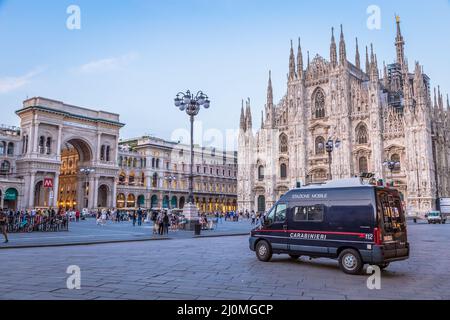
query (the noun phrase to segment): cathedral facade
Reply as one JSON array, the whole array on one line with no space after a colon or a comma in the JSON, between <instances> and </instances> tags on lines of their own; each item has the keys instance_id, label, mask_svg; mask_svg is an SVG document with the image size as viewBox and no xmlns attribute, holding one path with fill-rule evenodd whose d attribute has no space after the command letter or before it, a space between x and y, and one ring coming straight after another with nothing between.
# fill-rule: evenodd
<instances>
[{"instance_id":1,"label":"cathedral facade","mask_svg":"<svg viewBox=\"0 0 450 320\"><path fill-rule=\"evenodd\" d=\"M401 192L408 213L421 215L436 208L437 198L450 196L450 109L448 95L445 102L439 89L431 90L429 77L425 74L422 66L417 62L410 68L405 57L405 44L398 16L396 20L397 33L395 41L396 59L393 63L379 65L372 45L365 48L365 63L363 67L357 40L354 64L348 60L346 44L342 27L338 46L332 29L329 61L318 55L310 61L309 54L305 65L300 40L296 57L291 41L287 92L278 104L274 104L271 74L269 79L265 109L262 114L261 127L254 132L250 102L242 105L240 124L238 160L238 210L267 211L286 192L298 184L321 183L329 179L349 178L368 172L373 173L377 179L392 181ZM327 149L327 141L333 142L333 149Z\"/></svg>"}]
</instances>

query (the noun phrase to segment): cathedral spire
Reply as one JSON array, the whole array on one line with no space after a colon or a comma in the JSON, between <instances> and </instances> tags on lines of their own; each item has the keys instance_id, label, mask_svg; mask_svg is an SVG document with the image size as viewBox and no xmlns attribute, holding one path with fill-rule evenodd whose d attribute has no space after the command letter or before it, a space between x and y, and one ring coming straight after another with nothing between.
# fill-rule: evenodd
<instances>
[{"instance_id":1,"label":"cathedral spire","mask_svg":"<svg viewBox=\"0 0 450 320\"><path fill-rule=\"evenodd\" d=\"M438 104L437 102L437 98L436 87L434 87L434 103L433 107L437 109Z\"/></svg>"},{"instance_id":2,"label":"cathedral spire","mask_svg":"<svg viewBox=\"0 0 450 320\"><path fill-rule=\"evenodd\" d=\"M359 50L358 42L358 38L356 38L356 49L355 60L355 64L356 68L361 69L360 55Z\"/></svg>"},{"instance_id":3,"label":"cathedral spire","mask_svg":"<svg viewBox=\"0 0 450 320\"><path fill-rule=\"evenodd\" d=\"M269 76L267 92L267 106L273 106L273 90L271 76L271 71L269 71Z\"/></svg>"},{"instance_id":4,"label":"cathedral spire","mask_svg":"<svg viewBox=\"0 0 450 320\"><path fill-rule=\"evenodd\" d=\"M289 63L289 80L294 80L296 76L295 71L295 56L294 54L293 43L291 39L291 45Z\"/></svg>"},{"instance_id":5,"label":"cathedral spire","mask_svg":"<svg viewBox=\"0 0 450 320\"><path fill-rule=\"evenodd\" d=\"M438 86L438 104L440 111L443 111L444 107L443 99L443 95L442 95L440 90L440 86Z\"/></svg>"},{"instance_id":6,"label":"cathedral spire","mask_svg":"<svg viewBox=\"0 0 450 320\"><path fill-rule=\"evenodd\" d=\"M342 23L340 26L341 31L340 35L339 52L340 65L345 65L347 61L346 50L346 46L344 36Z\"/></svg>"},{"instance_id":7,"label":"cathedral spire","mask_svg":"<svg viewBox=\"0 0 450 320\"><path fill-rule=\"evenodd\" d=\"M400 18L397 14L396 16L397 32L396 41L395 46L396 44L397 63L401 65L403 68L404 62L404 50L405 42L401 32L400 23Z\"/></svg>"},{"instance_id":8,"label":"cathedral spire","mask_svg":"<svg viewBox=\"0 0 450 320\"><path fill-rule=\"evenodd\" d=\"M242 99L241 111L240 122L240 129L244 130L245 132L246 128L245 125L245 121L244 104L244 100Z\"/></svg>"},{"instance_id":9,"label":"cathedral spire","mask_svg":"<svg viewBox=\"0 0 450 320\"><path fill-rule=\"evenodd\" d=\"M334 34L334 27L332 27L332 35L330 49L330 61L333 68L335 68L337 65L337 49Z\"/></svg>"},{"instance_id":10,"label":"cathedral spire","mask_svg":"<svg viewBox=\"0 0 450 320\"><path fill-rule=\"evenodd\" d=\"M308 50L307 52L307 66L308 70L310 66L310 54Z\"/></svg>"},{"instance_id":11,"label":"cathedral spire","mask_svg":"<svg viewBox=\"0 0 450 320\"><path fill-rule=\"evenodd\" d=\"M251 111L250 98L248 98L246 104L246 128L247 130L251 130L252 128L252 116Z\"/></svg>"},{"instance_id":12,"label":"cathedral spire","mask_svg":"<svg viewBox=\"0 0 450 320\"><path fill-rule=\"evenodd\" d=\"M375 58L374 55L373 44L372 42L370 46L371 48L370 62L371 66L374 62Z\"/></svg>"},{"instance_id":13,"label":"cathedral spire","mask_svg":"<svg viewBox=\"0 0 450 320\"><path fill-rule=\"evenodd\" d=\"M369 54L368 56L368 48L366 45L366 62L365 64L366 74L369 75L370 71Z\"/></svg>"},{"instance_id":14,"label":"cathedral spire","mask_svg":"<svg viewBox=\"0 0 450 320\"><path fill-rule=\"evenodd\" d=\"M387 67L384 60L383 63L383 76L384 84L385 88L388 88L389 86L389 82L387 70Z\"/></svg>"},{"instance_id":15,"label":"cathedral spire","mask_svg":"<svg viewBox=\"0 0 450 320\"><path fill-rule=\"evenodd\" d=\"M303 77L303 57L302 53L300 37L298 40L298 44L297 61L297 74L299 79L302 79Z\"/></svg>"},{"instance_id":16,"label":"cathedral spire","mask_svg":"<svg viewBox=\"0 0 450 320\"><path fill-rule=\"evenodd\" d=\"M265 111L261 110L261 129L265 128L264 127L264 112Z\"/></svg>"}]
</instances>

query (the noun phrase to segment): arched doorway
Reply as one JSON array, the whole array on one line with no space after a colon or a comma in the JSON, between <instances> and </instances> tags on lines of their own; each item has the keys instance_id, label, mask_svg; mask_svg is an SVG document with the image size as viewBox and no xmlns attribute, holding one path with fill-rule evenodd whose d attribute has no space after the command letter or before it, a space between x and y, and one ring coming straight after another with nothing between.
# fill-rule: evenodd
<instances>
[{"instance_id":1,"label":"arched doorway","mask_svg":"<svg viewBox=\"0 0 450 320\"><path fill-rule=\"evenodd\" d=\"M125 195L123 194L118 194L117 199L117 206L120 210L121 209L125 208Z\"/></svg>"},{"instance_id":2,"label":"arched doorway","mask_svg":"<svg viewBox=\"0 0 450 320\"><path fill-rule=\"evenodd\" d=\"M258 198L258 213L264 213L266 210L266 205L265 196L261 195Z\"/></svg>"},{"instance_id":3,"label":"arched doorway","mask_svg":"<svg viewBox=\"0 0 450 320\"><path fill-rule=\"evenodd\" d=\"M134 195L133 194L129 194L127 200L127 208L135 208L136 206L136 199Z\"/></svg>"},{"instance_id":4,"label":"arched doorway","mask_svg":"<svg viewBox=\"0 0 450 320\"><path fill-rule=\"evenodd\" d=\"M167 209L168 207L169 209L169 198L168 196L164 196L163 201L163 208Z\"/></svg>"},{"instance_id":5,"label":"arched doorway","mask_svg":"<svg viewBox=\"0 0 450 320\"><path fill-rule=\"evenodd\" d=\"M151 208L157 208L158 206L158 197L157 195L153 195L151 198Z\"/></svg>"},{"instance_id":6,"label":"arched doorway","mask_svg":"<svg viewBox=\"0 0 450 320\"><path fill-rule=\"evenodd\" d=\"M89 201L95 202L94 198L91 194L94 190L91 189L95 186L90 186L90 181L95 172L91 166L93 158L93 153L89 143L79 138L69 139L61 146L61 163L59 179L58 202L58 206L66 209L75 208L80 210L84 208L89 208L94 204ZM97 189L98 193L97 199L98 201L98 207L108 207L108 194L111 192L107 186L101 186Z\"/></svg>"},{"instance_id":7,"label":"arched doorway","mask_svg":"<svg viewBox=\"0 0 450 320\"><path fill-rule=\"evenodd\" d=\"M179 201L179 208L182 209L184 208L185 204L185 198L183 197L181 197Z\"/></svg>"},{"instance_id":8,"label":"arched doorway","mask_svg":"<svg viewBox=\"0 0 450 320\"><path fill-rule=\"evenodd\" d=\"M98 207L101 208L105 208L109 207L108 202L108 194L109 190L108 186L104 185L101 185L98 190Z\"/></svg>"},{"instance_id":9,"label":"arched doorway","mask_svg":"<svg viewBox=\"0 0 450 320\"><path fill-rule=\"evenodd\" d=\"M171 199L171 206L172 210L173 208L177 208L178 204L178 200L176 196L173 196Z\"/></svg>"},{"instance_id":10,"label":"arched doorway","mask_svg":"<svg viewBox=\"0 0 450 320\"><path fill-rule=\"evenodd\" d=\"M4 197L4 208L2 209L15 210L13 211L17 210L18 195L18 191L14 188L10 188L6 190ZM0 192L0 200L1 198L1 190Z\"/></svg>"},{"instance_id":11,"label":"arched doorway","mask_svg":"<svg viewBox=\"0 0 450 320\"><path fill-rule=\"evenodd\" d=\"M137 203L138 207L145 207L145 196L143 195L139 195L137 199Z\"/></svg>"}]
</instances>

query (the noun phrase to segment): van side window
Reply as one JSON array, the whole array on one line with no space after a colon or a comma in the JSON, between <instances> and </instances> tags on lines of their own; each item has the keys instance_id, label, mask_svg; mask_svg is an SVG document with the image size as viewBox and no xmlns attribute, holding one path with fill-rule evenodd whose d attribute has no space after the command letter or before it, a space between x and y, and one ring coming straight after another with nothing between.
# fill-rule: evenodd
<instances>
[{"instance_id":1,"label":"van side window","mask_svg":"<svg viewBox=\"0 0 450 320\"><path fill-rule=\"evenodd\" d=\"M293 220L296 222L302 222L306 221L313 222L319 222L323 221L324 207L323 205L315 205L313 206L309 206L295 207L294 212Z\"/></svg>"},{"instance_id":2,"label":"van side window","mask_svg":"<svg viewBox=\"0 0 450 320\"><path fill-rule=\"evenodd\" d=\"M285 204L279 204L277 207L276 211L275 220L277 222L284 222L286 219L286 215L287 205Z\"/></svg>"}]
</instances>

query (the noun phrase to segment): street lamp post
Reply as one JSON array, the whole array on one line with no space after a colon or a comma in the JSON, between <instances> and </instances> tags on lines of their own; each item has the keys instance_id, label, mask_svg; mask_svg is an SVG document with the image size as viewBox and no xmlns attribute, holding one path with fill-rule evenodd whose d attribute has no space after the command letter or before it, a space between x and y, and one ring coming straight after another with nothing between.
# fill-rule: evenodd
<instances>
[{"instance_id":1,"label":"street lamp post","mask_svg":"<svg viewBox=\"0 0 450 320\"><path fill-rule=\"evenodd\" d=\"M181 111L185 111L190 119L190 164L189 185L189 189L188 204L183 212L187 220L191 221L195 224L198 219L198 210L195 205L194 201L193 184L194 176L193 172L194 160L194 123L195 117L199 112L202 106L207 110L210 106L210 101L207 95L200 91L195 95L188 90L185 93L181 92L177 94L174 100L174 104Z\"/></svg>"},{"instance_id":2,"label":"street lamp post","mask_svg":"<svg viewBox=\"0 0 450 320\"><path fill-rule=\"evenodd\" d=\"M168 207L170 211L171 208L171 194L172 182L177 180L176 176L172 175L168 175L170 176L165 176L164 180L165 179L168 183L169 191L169 202Z\"/></svg>"},{"instance_id":3,"label":"street lamp post","mask_svg":"<svg viewBox=\"0 0 450 320\"><path fill-rule=\"evenodd\" d=\"M87 167L86 168L82 168L81 167L80 172L85 175L85 195L86 199L85 205L86 203L86 208L88 209L89 204L88 195L89 197L88 190L89 190L88 183L89 175L95 172L95 169Z\"/></svg>"},{"instance_id":4,"label":"street lamp post","mask_svg":"<svg viewBox=\"0 0 450 320\"><path fill-rule=\"evenodd\" d=\"M325 149L328 155L328 167L329 165L328 172L328 179L331 180L332 180L332 154L335 149L339 148L341 144L341 141L338 137L335 141L331 138L329 138L327 142L325 144ZM323 144L321 147L323 148Z\"/></svg>"}]
</instances>

